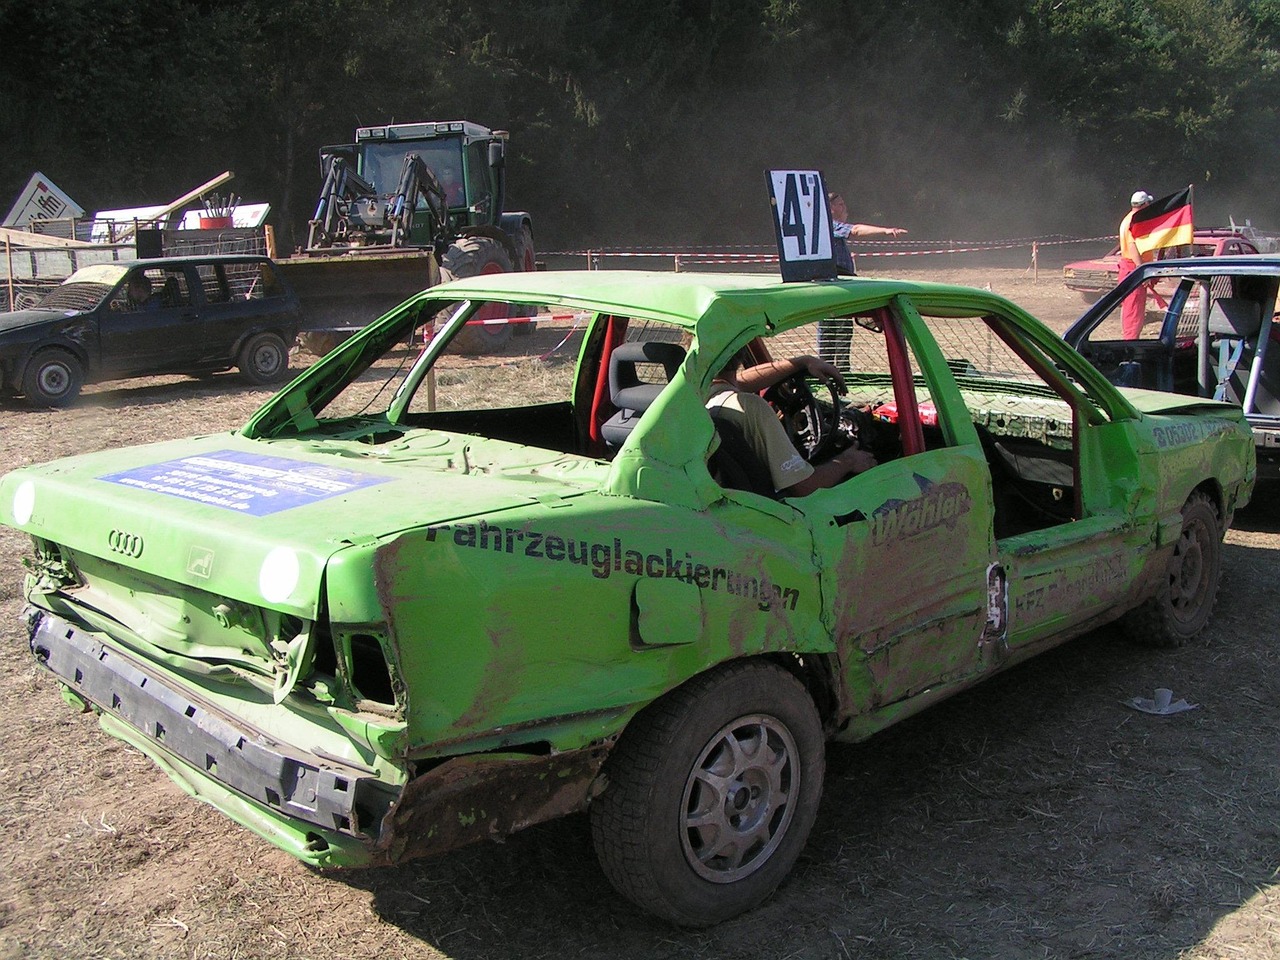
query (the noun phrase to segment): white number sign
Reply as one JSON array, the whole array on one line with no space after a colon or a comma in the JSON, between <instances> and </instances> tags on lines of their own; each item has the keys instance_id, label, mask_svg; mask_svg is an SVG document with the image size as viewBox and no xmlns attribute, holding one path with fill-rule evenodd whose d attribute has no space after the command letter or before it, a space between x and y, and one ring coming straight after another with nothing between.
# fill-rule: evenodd
<instances>
[{"instance_id":1,"label":"white number sign","mask_svg":"<svg viewBox=\"0 0 1280 960\"><path fill-rule=\"evenodd\" d=\"M836 276L831 220L821 171L803 170L768 170L767 175L782 273L784 281L830 278Z\"/></svg>"}]
</instances>

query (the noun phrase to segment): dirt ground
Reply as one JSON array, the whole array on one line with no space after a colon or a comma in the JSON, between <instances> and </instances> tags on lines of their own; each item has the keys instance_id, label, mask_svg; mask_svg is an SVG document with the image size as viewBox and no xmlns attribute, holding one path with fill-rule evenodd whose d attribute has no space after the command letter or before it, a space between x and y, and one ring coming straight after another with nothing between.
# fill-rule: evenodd
<instances>
[{"instance_id":1,"label":"dirt ground","mask_svg":"<svg viewBox=\"0 0 1280 960\"><path fill-rule=\"evenodd\" d=\"M8 706L0 734L0 957L316 958L409 957L491 960L573 957L656 958L1150 958L1154 960L1280 957L1280 590L1280 507L1265 489L1229 532L1216 617L1199 642L1173 652L1135 648L1110 627L1074 641L859 745L830 747L828 780L816 827L793 876L763 908L709 931L685 932L647 918L613 893L594 861L585 817L573 817L431 861L380 871L317 874L186 795L139 754L101 733L92 717L71 711L28 654L19 599L26 538L0 528L0 700ZM91 388L76 408L57 413L0 405L0 471L73 453L236 427L267 395L226 374L203 381L174 377ZM927 278L986 286L1022 304L1060 331L1083 308L1051 269L962 267L927 270ZM1160 687L1200 707L1166 719L1133 712L1120 703Z\"/></svg>"}]
</instances>

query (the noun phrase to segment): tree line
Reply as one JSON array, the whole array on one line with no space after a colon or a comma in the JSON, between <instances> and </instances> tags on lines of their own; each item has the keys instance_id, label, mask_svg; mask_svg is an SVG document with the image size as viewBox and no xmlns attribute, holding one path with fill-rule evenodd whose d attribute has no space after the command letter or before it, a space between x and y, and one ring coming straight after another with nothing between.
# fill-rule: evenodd
<instances>
[{"instance_id":1,"label":"tree line","mask_svg":"<svg viewBox=\"0 0 1280 960\"><path fill-rule=\"evenodd\" d=\"M822 169L858 219L907 226L915 237L985 237L1111 232L1136 188L1159 195L1194 183L1199 223L1251 218L1256 226L1278 228L1280 0L860 0L695 0L612 4L589 0L439 0L431 4L395 0L44 0L38 5L1 0L0 206L6 210L33 171L40 170L90 210L164 202L230 168L238 195L273 204L272 220L287 243L301 241L320 186L319 147L351 141L356 125L463 118L510 131L508 205L533 212L540 249L589 244L770 242L763 169L792 166Z\"/></svg>"}]
</instances>

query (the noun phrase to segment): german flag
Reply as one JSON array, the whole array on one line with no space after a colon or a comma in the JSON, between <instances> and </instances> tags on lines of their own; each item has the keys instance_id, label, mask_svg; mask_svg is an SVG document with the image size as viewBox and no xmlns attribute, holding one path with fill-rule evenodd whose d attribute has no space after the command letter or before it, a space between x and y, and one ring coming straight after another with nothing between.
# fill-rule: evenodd
<instances>
[{"instance_id":1,"label":"german flag","mask_svg":"<svg viewBox=\"0 0 1280 960\"><path fill-rule=\"evenodd\" d=\"M1138 250L1144 254L1157 249L1193 243L1193 222L1192 187L1188 186L1179 192L1153 201L1133 214L1130 224L1130 230Z\"/></svg>"}]
</instances>

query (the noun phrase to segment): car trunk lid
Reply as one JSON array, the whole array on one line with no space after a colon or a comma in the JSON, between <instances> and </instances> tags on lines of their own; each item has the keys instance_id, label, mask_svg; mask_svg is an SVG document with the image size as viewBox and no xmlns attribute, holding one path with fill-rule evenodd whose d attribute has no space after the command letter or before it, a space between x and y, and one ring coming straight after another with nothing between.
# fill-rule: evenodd
<instances>
[{"instance_id":1,"label":"car trunk lid","mask_svg":"<svg viewBox=\"0 0 1280 960\"><path fill-rule=\"evenodd\" d=\"M537 501L581 495L591 484L517 469L522 461L555 459L556 454L505 444L506 467L481 467L494 456L440 456L441 450L470 450L469 438L436 433L430 458L399 457L371 462L356 456L337 457L293 444L255 442L228 434L103 452L14 471L0 485L0 518L54 546L40 552L34 572L36 591L52 609L71 610L81 620L119 636L121 625L135 647L185 671L231 666L276 676L277 689L292 687L302 667L311 625L322 616L324 569L330 557L355 543L366 543L416 525L451 521L476 514L479 505L487 516ZM423 469L431 469L430 498L425 495Z\"/></svg>"}]
</instances>

